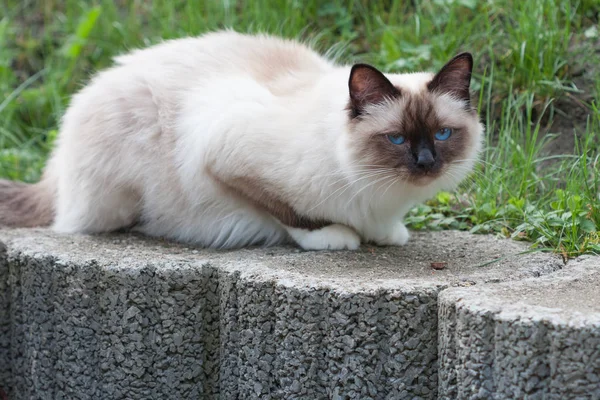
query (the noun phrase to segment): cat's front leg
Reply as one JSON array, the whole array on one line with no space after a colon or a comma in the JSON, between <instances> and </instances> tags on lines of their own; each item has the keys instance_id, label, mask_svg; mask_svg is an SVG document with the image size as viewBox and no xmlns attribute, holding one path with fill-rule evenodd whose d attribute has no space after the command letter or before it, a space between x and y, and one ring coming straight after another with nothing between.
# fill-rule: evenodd
<instances>
[{"instance_id":1,"label":"cat's front leg","mask_svg":"<svg viewBox=\"0 0 600 400\"><path fill-rule=\"evenodd\" d=\"M209 170L210 175L218 185L245 200L253 207L261 209L276 219L298 245L306 250L354 250L359 248L361 241L360 237L353 229L341 224L335 224L328 221L306 217L297 212L288 199L281 195L280 191L271 189L262 179L254 180L250 177L233 177L225 173L219 174Z\"/></svg>"},{"instance_id":2,"label":"cat's front leg","mask_svg":"<svg viewBox=\"0 0 600 400\"><path fill-rule=\"evenodd\" d=\"M402 221L403 220L397 220L390 223L379 224L373 223L365 229L362 233L366 240L375 244L382 246L405 246L410 238L410 233Z\"/></svg>"},{"instance_id":3,"label":"cat's front leg","mask_svg":"<svg viewBox=\"0 0 600 400\"><path fill-rule=\"evenodd\" d=\"M353 230L345 225L337 224L333 224L317 229L311 230L286 226L286 230L295 242L301 247L306 250L355 250L359 248L361 241L360 236Z\"/></svg>"}]
</instances>

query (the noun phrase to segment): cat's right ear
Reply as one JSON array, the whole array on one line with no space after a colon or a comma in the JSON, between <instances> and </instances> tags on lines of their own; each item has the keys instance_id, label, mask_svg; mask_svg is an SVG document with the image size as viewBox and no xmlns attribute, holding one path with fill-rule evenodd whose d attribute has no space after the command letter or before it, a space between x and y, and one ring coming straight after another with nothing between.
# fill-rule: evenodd
<instances>
[{"instance_id":1,"label":"cat's right ear","mask_svg":"<svg viewBox=\"0 0 600 400\"><path fill-rule=\"evenodd\" d=\"M446 64L442 68L427 85L430 92L446 93L458 99L463 100L470 108L470 83L473 66L473 58L470 53L464 52L454 57Z\"/></svg>"},{"instance_id":2,"label":"cat's right ear","mask_svg":"<svg viewBox=\"0 0 600 400\"><path fill-rule=\"evenodd\" d=\"M385 76L385 75L374 67L366 64L355 64L351 70L349 80L349 88L351 111L351 115L354 119L364 113L365 108L369 105L381 103L389 98L394 98L400 96L400 92Z\"/></svg>"}]
</instances>

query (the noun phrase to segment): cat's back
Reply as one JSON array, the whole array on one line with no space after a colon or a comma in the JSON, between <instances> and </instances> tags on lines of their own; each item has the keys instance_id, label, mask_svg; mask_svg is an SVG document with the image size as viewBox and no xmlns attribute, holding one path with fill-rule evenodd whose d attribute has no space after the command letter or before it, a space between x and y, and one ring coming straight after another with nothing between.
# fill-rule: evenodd
<instances>
[{"instance_id":1,"label":"cat's back","mask_svg":"<svg viewBox=\"0 0 600 400\"><path fill-rule=\"evenodd\" d=\"M177 117L184 113L191 98L194 102L194 111L201 109L210 116L223 111L225 105L231 104L233 91L246 101L259 97L260 88L271 96L286 95L299 93L315 82L314 77L325 73L334 68L333 64L302 43L266 35L251 35L228 31L219 31L196 37L174 39L143 49L135 50L115 58L115 66L100 72L78 93L74 96L63 120L60 142L79 146L80 142L106 147L113 135L121 139L129 137L139 146L140 138L144 138L143 143L151 148L156 143L155 139L166 135L169 142Z\"/></svg>"},{"instance_id":2,"label":"cat's back","mask_svg":"<svg viewBox=\"0 0 600 400\"><path fill-rule=\"evenodd\" d=\"M148 48L134 51L128 54L116 57L115 61L119 66L138 68L149 72L156 71L164 79L182 79L190 81L216 78L228 76L248 76L260 83L269 84L290 76L298 77L322 74L334 67L330 62L301 42L265 35L256 35L242 34L232 31L220 31L197 37L170 40Z\"/></svg>"}]
</instances>

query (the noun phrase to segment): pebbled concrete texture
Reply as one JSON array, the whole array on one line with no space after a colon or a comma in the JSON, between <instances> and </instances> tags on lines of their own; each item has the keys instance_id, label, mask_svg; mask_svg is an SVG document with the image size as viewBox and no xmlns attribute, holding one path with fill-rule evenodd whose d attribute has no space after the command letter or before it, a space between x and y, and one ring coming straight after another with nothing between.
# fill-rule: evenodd
<instances>
[{"instance_id":1,"label":"pebbled concrete texture","mask_svg":"<svg viewBox=\"0 0 600 400\"><path fill-rule=\"evenodd\" d=\"M508 287L552 279L573 269L554 256L540 253L518 254L528 249L523 243L458 232L415 233L410 246L402 248L364 248L355 252L301 252L293 248L250 249L235 251L202 250L131 235L98 236L58 235L46 230L2 230L0 238L0 316L0 361L0 385L12 399L48 398L89 399L103 398L158 399L213 398L320 399L433 399L454 394L472 386L462 378L470 369L458 366L468 352L456 344L459 337L461 293L474 293L481 288ZM529 359L546 351L544 341L536 347L522 345L534 354L510 359L511 342L507 340L506 377L519 368L530 382ZM573 349L582 346L592 364L599 356L590 349L597 343L592 340L563 347L563 353L578 353ZM474 347L473 357L493 357L484 351L491 346L480 333L481 347ZM555 366L566 370L584 365L574 357L572 366L560 362ZM492 389L499 399L508 391L496 384ZM431 262L446 262L444 270L432 270ZM598 315L593 301L589 302L588 316ZM494 358L490 371L502 364ZM598 370L585 376L598 378ZM476 321L473 332L484 324ZM599 335L594 327L590 339ZM470 392L465 398L478 398ZM579 305L574 296L571 305Z\"/></svg>"},{"instance_id":2,"label":"pebbled concrete texture","mask_svg":"<svg viewBox=\"0 0 600 400\"><path fill-rule=\"evenodd\" d=\"M467 398L472 399L600 399L600 258L584 257L571 262L564 270L539 278L477 287L470 290L455 288L444 291L439 296L439 320L440 376L439 399Z\"/></svg>"},{"instance_id":3,"label":"pebbled concrete texture","mask_svg":"<svg viewBox=\"0 0 600 400\"><path fill-rule=\"evenodd\" d=\"M6 254L6 246L0 242L0 389L3 388L7 389L13 387L12 376L10 348L10 343L12 323L10 316L10 306L11 294L8 279L8 266Z\"/></svg>"}]
</instances>

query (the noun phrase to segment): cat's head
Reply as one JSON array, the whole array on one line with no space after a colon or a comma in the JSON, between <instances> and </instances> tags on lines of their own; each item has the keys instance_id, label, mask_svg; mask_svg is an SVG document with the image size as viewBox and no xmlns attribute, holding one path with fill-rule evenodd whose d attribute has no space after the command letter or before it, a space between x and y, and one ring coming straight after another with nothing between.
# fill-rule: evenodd
<instances>
[{"instance_id":1,"label":"cat's head","mask_svg":"<svg viewBox=\"0 0 600 400\"><path fill-rule=\"evenodd\" d=\"M374 67L364 64L353 65L349 79L348 132L347 149L351 157L351 166L362 174L372 169L374 178L386 176L385 171L391 176L397 176L397 182L420 187L430 186L439 189L451 189L466 176L473 166L481 148L483 129L476 111L470 102L470 84L473 62L471 54L463 53L453 58L437 73L390 74L386 76ZM375 175L377 169L383 172Z\"/></svg>"}]
</instances>

